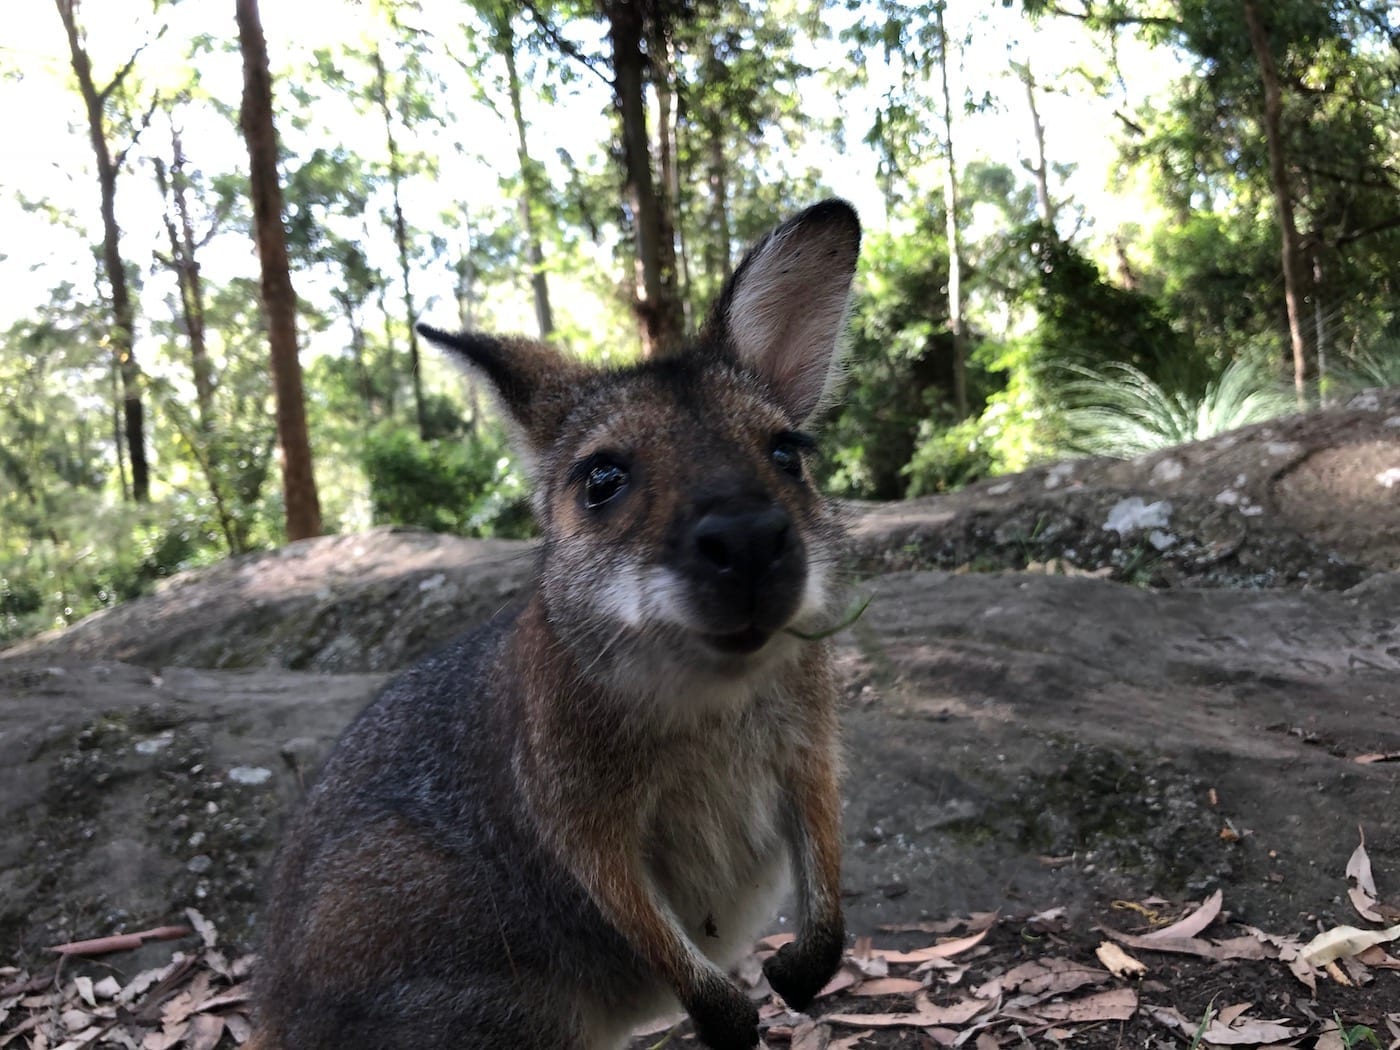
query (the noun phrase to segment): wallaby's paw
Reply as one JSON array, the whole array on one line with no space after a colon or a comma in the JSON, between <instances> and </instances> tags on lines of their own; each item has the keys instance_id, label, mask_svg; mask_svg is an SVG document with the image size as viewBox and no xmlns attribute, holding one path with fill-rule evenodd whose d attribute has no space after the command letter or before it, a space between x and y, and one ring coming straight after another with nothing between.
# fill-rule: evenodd
<instances>
[{"instance_id":1,"label":"wallaby's paw","mask_svg":"<svg viewBox=\"0 0 1400 1050\"><path fill-rule=\"evenodd\" d=\"M803 939L784 945L764 963L763 970L771 986L794 1011L804 1011L837 971L842 957L844 937L840 931L816 937Z\"/></svg>"},{"instance_id":2,"label":"wallaby's paw","mask_svg":"<svg viewBox=\"0 0 1400 1050\"><path fill-rule=\"evenodd\" d=\"M687 1008L699 1038L710 1050L751 1050L759 1044L758 1013L757 1005L726 979L721 979L706 987Z\"/></svg>"}]
</instances>

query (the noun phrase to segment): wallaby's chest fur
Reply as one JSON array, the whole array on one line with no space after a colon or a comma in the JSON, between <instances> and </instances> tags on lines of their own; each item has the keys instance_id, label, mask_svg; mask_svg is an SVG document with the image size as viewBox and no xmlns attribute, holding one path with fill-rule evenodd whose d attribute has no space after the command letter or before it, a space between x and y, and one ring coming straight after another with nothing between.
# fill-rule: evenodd
<instances>
[{"instance_id":1,"label":"wallaby's chest fur","mask_svg":"<svg viewBox=\"0 0 1400 1050\"><path fill-rule=\"evenodd\" d=\"M532 467L543 540L534 596L396 678L341 738L279 853L266 920L255 1050L436 1050L507 1047L617 1050L632 1025L679 1001L705 1044L717 1050L747 1050L759 1042L757 1008L725 975L794 887L796 940L764 963L769 983L794 1007L802 1010L837 968L842 948L836 695L827 643L814 640L837 616L837 524L810 480L808 424L830 390L860 234L854 213L842 202L825 202L787 222L751 251L726 287L700 340L679 358L608 371L590 369L540 344L424 330L490 382Z\"/></svg>"},{"instance_id":2,"label":"wallaby's chest fur","mask_svg":"<svg viewBox=\"0 0 1400 1050\"><path fill-rule=\"evenodd\" d=\"M619 696L600 685L580 686L577 680L579 658L551 637L542 604L526 608L508 659L531 664L535 672L512 768L535 827L547 841L553 833L586 834L589 828L631 838L640 847L642 864L662 900L705 954L726 966L747 950L756 924L771 920L776 898L789 883L789 844L785 824L792 817L786 786L796 743L806 740L807 727L825 728L822 712L810 710L813 677L822 678L825 656L819 647L780 667L728 682L697 673L691 683L668 680L669 696ZM607 823L588 819L589 808L609 809L613 816ZM661 702L690 714L659 711Z\"/></svg>"}]
</instances>

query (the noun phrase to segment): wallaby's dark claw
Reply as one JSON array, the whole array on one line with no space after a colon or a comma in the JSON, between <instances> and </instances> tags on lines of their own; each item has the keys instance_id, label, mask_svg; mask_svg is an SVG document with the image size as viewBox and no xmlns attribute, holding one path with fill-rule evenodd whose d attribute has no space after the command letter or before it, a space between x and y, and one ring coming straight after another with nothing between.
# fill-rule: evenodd
<instances>
[{"instance_id":1,"label":"wallaby's dark claw","mask_svg":"<svg viewBox=\"0 0 1400 1050\"><path fill-rule=\"evenodd\" d=\"M784 945L764 963L764 973L772 987L793 1010L804 1011L839 968L843 949L843 936L839 933L809 940L800 940Z\"/></svg>"},{"instance_id":2,"label":"wallaby's dark claw","mask_svg":"<svg viewBox=\"0 0 1400 1050\"><path fill-rule=\"evenodd\" d=\"M752 1050L759 1042L758 1007L736 987L724 980L708 988L702 997L687 1006L699 1039L712 1050Z\"/></svg>"}]
</instances>

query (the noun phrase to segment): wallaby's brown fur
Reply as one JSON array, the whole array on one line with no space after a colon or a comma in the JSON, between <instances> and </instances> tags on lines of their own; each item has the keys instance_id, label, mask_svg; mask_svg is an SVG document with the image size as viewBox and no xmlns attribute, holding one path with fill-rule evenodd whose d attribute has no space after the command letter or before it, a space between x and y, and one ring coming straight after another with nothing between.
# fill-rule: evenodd
<instances>
[{"instance_id":1,"label":"wallaby's brown fur","mask_svg":"<svg viewBox=\"0 0 1400 1050\"><path fill-rule=\"evenodd\" d=\"M397 677L344 734L286 839L275 868L258 989L257 1050L435 1050L439 1048L619 1048L634 1025L682 1003L705 1043L716 1050L747 1050L759 1042L756 1006L724 974L769 920L789 879L796 883L798 938L767 961L769 983L796 1009L805 1007L837 968L842 949L836 696L827 643L800 639L833 624L841 600L834 579L838 530L804 463L812 440L801 432L831 393L860 230L848 204L828 200L780 226L750 252L724 290L699 341L674 358L597 371L536 343L423 330L491 383L533 468L543 541L533 597Z\"/></svg>"}]
</instances>

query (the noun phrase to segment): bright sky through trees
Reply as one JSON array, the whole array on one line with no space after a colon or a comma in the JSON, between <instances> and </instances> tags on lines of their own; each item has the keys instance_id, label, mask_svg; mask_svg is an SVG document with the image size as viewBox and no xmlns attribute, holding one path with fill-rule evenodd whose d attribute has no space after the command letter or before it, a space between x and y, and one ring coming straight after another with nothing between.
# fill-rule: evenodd
<instances>
[{"instance_id":1,"label":"bright sky through trees","mask_svg":"<svg viewBox=\"0 0 1400 1050\"><path fill-rule=\"evenodd\" d=\"M1131 73L1133 84L1108 83L1105 98L1091 93L1075 66L1103 75L1104 47L1072 22L1048 19L1033 28L1018 10L961 0L949 9L949 36L967 43L952 73L954 95L979 105L955 119L963 156L1016 165L1031 155L1031 121L1025 98L1007 63L1029 59L1046 90L1040 104L1053 162L1074 167L1057 191L1085 206L1087 223L1110 231L1141 206L1133 196L1115 193L1115 138L1123 130L1113 110L1130 108L1163 87L1176 68L1164 52L1152 52L1124 37L1119 61ZM24 315L25 305L63 279L83 287L93 281L88 234L96 224L90 153L61 28L51 5L37 2L12 10L0 54L0 112L6 112L11 148L0 155L0 228L6 231L0 264L6 291L0 302L0 325ZM196 61L199 93L235 112L242 86L238 55L223 48L233 37L232 12L209 2L177 4L133 20L131 5L103 2L81 7L97 77L104 81L141 46L137 69L144 85L171 94L188 81L187 39L204 33L213 43ZM415 146L435 155L442 170L437 181L415 180L410 206L420 224L462 201L501 201L498 172L515 164L511 129L501 116L475 100L452 61L438 59L434 68L448 86L449 126L420 128ZM831 191L855 201L871 229L884 224L874 153L861 141L876 104L898 73L872 53L865 67L870 85L843 92L811 90L799 101L813 120L843 119L845 152L824 136L813 136L794 162L818 170ZM285 75L303 77L316 49L373 42L376 31L370 5L333 0L299 0L294 4L268 4L263 14L280 107L291 108ZM542 161L560 177L559 150L580 161L606 148L610 102L605 84L582 71L551 105L527 91L525 106ZM286 148L298 154L320 145L358 146L376 134L372 119L332 92L322 92L305 128L280 127ZM158 194L139 143L119 185L118 214L127 236L136 238L132 260L144 266L160 230ZM241 170L240 146L231 121L211 110L206 121L184 122L185 146L194 164L208 171ZM411 20L451 53L463 52L461 7L446 0L429 0ZM846 44L829 39L802 42L798 58L815 69L849 69ZM224 244L205 261L216 277L246 271L251 257ZM65 237L44 214L27 213L20 202L47 201L80 225ZM506 327L528 327L528 302L495 304ZM428 273L427 308L448 298L446 275ZM167 294L168 274L149 276L145 296ZM834 8L827 15L838 30L851 14ZM157 143L164 133L157 120L142 138Z\"/></svg>"}]
</instances>

